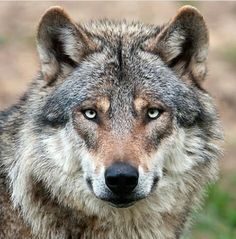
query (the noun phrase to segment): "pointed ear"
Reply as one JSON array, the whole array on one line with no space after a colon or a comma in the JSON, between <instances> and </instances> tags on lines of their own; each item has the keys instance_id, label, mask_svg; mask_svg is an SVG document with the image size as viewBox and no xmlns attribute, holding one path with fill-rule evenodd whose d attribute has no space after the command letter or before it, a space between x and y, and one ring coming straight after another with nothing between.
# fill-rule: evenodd
<instances>
[{"instance_id":1,"label":"pointed ear","mask_svg":"<svg viewBox=\"0 0 236 239\"><path fill-rule=\"evenodd\" d=\"M39 56L41 63L41 69L45 80L50 82L56 79L59 74L66 67L74 67L83 60L84 57L90 53L96 50L96 46L94 42L90 39L88 35L80 26L73 22L70 18L61 7L50 7L42 17L38 27L37 38L37 45Z\"/></svg>"},{"instance_id":2,"label":"pointed ear","mask_svg":"<svg viewBox=\"0 0 236 239\"><path fill-rule=\"evenodd\" d=\"M158 54L163 60L170 67L180 76L188 76L188 79L194 80L199 86L206 75L206 62L208 47L208 43L209 39L208 34L208 30L204 20L202 16L196 8L189 6L185 6L180 8L176 16L153 38L148 40L145 44L145 50L150 51L153 53Z\"/></svg>"}]
</instances>

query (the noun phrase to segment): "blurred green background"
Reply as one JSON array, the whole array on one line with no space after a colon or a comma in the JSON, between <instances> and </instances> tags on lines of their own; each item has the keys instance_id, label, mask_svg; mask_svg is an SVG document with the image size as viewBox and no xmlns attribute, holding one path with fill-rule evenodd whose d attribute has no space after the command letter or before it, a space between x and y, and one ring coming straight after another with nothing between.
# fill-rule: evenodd
<instances>
[{"instance_id":1,"label":"blurred green background","mask_svg":"<svg viewBox=\"0 0 236 239\"><path fill-rule=\"evenodd\" d=\"M35 43L35 34L37 25L40 17L47 8L53 5L60 5L64 7L76 21L85 21L90 19L105 18L135 20L139 20L147 23L162 24L168 21L176 12L179 7L186 4L190 4L196 6L203 14L210 30L209 69L208 78L204 85L214 98L219 109L220 116L222 120L225 133L225 149L224 156L220 163L221 170L219 182L215 185L211 186L207 188L208 196L202 209L194 215L193 228L186 239L236 239L236 162L235 158L236 152L236 2L199 2L195 1L165 2L63 2L0 2L0 111L15 102L18 97L25 91L27 86L34 76L39 68Z\"/></svg>"}]
</instances>

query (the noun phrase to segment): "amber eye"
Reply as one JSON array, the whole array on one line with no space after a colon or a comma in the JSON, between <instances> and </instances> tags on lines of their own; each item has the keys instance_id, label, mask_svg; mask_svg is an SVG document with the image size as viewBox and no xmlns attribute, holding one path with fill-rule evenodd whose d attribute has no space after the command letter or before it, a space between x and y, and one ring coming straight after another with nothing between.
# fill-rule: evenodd
<instances>
[{"instance_id":1,"label":"amber eye","mask_svg":"<svg viewBox=\"0 0 236 239\"><path fill-rule=\"evenodd\" d=\"M84 110L83 113L85 117L85 118L90 119L95 119L97 115L97 112L95 110L91 109L86 109L88 110Z\"/></svg>"},{"instance_id":2,"label":"amber eye","mask_svg":"<svg viewBox=\"0 0 236 239\"><path fill-rule=\"evenodd\" d=\"M147 114L150 119L156 119L160 116L160 112L161 113L159 109L155 108L150 108L147 110Z\"/></svg>"}]
</instances>

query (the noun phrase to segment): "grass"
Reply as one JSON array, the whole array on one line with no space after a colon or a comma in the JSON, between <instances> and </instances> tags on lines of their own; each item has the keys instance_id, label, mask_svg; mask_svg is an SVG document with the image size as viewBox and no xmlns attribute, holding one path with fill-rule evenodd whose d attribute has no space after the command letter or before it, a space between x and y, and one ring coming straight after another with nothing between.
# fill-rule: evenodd
<instances>
[{"instance_id":1,"label":"grass","mask_svg":"<svg viewBox=\"0 0 236 239\"><path fill-rule=\"evenodd\" d=\"M1 35L0 36L0 46L5 44L7 41L6 37Z\"/></svg>"},{"instance_id":2,"label":"grass","mask_svg":"<svg viewBox=\"0 0 236 239\"><path fill-rule=\"evenodd\" d=\"M178 2L180 5L180 6L189 5L196 7L200 6L199 5L199 2L197 1L186 0L182 0Z\"/></svg>"},{"instance_id":3,"label":"grass","mask_svg":"<svg viewBox=\"0 0 236 239\"><path fill-rule=\"evenodd\" d=\"M235 42L231 44L230 44L226 47L225 48L220 50L220 52L224 59L230 63L235 66L236 64L236 42Z\"/></svg>"},{"instance_id":4,"label":"grass","mask_svg":"<svg viewBox=\"0 0 236 239\"><path fill-rule=\"evenodd\" d=\"M207 189L208 193L208 197L206 201L205 205L203 209L199 214L194 215L195 223L190 235L187 236L186 239L236 239L236 174L234 175L225 175L223 179L216 185L212 186Z\"/></svg>"}]
</instances>

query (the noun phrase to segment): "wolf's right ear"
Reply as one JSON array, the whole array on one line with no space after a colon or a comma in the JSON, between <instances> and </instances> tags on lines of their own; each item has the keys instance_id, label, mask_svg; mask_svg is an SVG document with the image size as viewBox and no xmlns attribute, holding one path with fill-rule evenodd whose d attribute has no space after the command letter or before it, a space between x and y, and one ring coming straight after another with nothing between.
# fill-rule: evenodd
<instances>
[{"instance_id":1,"label":"wolf's right ear","mask_svg":"<svg viewBox=\"0 0 236 239\"><path fill-rule=\"evenodd\" d=\"M90 53L96 50L96 45L84 30L78 24L74 23L61 7L50 7L42 17L38 27L37 38L37 46L40 59L41 63L41 69L45 80L49 82L55 80L58 75L62 70L62 66L75 67L86 56Z\"/></svg>"},{"instance_id":2,"label":"wolf's right ear","mask_svg":"<svg viewBox=\"0 0 236 239\"><path fill-rule=\"evenodd\" d=\"M179 10L176 16L153 37L147 40L144 45L144 49L152 53L159 55L167 65L171 68L181 77L186 76L200 86L206 75L206 61L208 49L208 42L209 40L207 27L203 17L197 9L191 6L182 6Z\"/></svg>"}]
</instances>

